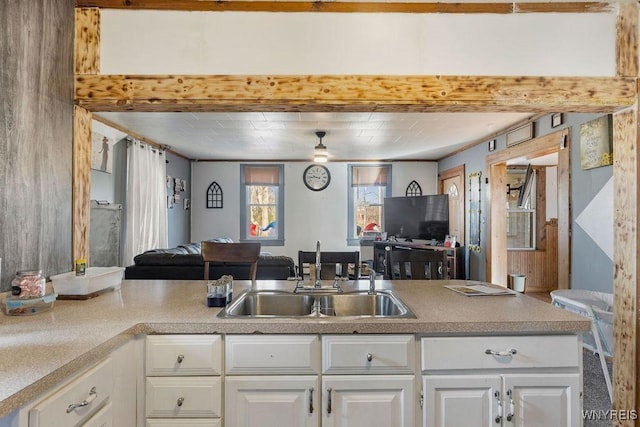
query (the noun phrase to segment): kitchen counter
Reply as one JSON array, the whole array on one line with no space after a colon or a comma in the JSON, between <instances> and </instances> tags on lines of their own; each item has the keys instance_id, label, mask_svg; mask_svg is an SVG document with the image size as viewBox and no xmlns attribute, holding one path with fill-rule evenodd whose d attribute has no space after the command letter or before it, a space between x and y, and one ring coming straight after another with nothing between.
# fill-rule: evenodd
<instances>
[{"instance_id":1,"label":"kitchen counter","mask_svg":"<svg viewBox=\"0 0 640 427\"><path fill-rule=\"evenodd\" d=\"M305 318L241 319L223 319L216 316L221 309L207 307L205 287L202 281L124 280L120 290L106 293L90 300L57 300L51 311L31 316L0 316L0 418L24 405L75 372L93 363L137 334L186 334L229 333L238 334L261 333L298 334L405 333L431 335L490 335L568 334L590 330L589 320L525 295L469 297L446 289L443 285L470 282L459 281L376 281L379 289L392 289L416 315L416 319L370 318ZM259 281L256 287L268 289L293 289L295 281ZM368 280L343 284L345 290L368 289ZM247 288L251 283L235 281L234 295Z\"/></svg>"}]
</instances>

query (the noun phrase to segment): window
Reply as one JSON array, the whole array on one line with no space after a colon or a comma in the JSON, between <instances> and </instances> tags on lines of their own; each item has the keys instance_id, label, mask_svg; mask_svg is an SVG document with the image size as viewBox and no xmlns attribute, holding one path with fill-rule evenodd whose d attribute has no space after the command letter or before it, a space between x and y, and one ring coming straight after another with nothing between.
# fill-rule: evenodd
<instances>
[{"instance_id":1,"label":"window","mask_svg":"<svg viewBox=\"0 0 640 427\"><path fill-rule=\"evenodd\" d=\"M535 181L535 176L536 172L530 166L525 169L515 166L509 166L507 169L507 241L507 249L532 250L536 249L536 198L531 196L536 194Z\"/></svg>"},{"instance_id":2,"label":"window","mask_svg":"<svg viewBox=\"0 0 640 427\"><path fill-rule=\"evenodd\" d=\"M383 211L384 197L391 197L391 165L349 165L348 214L348 245L359 245L361 237L366 237L369 232L383 231Z\"/></svg>"},{"instance_id":3,"label":"window","mask_svg":"<svg viewBox=\"0 0 640 427\"><path fill-rule=\"evenodd\" d=\"M240 213L240 237L241 241L259 241L264 245L284 245L284 172L283 165L253 165L241 164Z\"/></svg>"}]
</instances>

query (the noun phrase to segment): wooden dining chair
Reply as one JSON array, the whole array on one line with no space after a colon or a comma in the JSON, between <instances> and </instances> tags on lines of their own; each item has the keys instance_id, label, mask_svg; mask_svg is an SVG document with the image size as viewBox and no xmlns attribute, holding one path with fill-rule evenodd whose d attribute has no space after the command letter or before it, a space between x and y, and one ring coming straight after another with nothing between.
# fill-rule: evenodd
<instances>
[{"instance_id":1,"label":"wooden dining chair","mask_svg":"<svg viewBox=\"0 0 640 427\"><path fill-rule=\"evenodd\" d=\"M359 278L360 270L360 255L359 251L347 252L341 252L321 251L320 255L321 267L321 280L332 280L339 276L348 278L352 277L356 279ZM299 276L304 278L304 269L308 271L309 265L315 265L316 251L298 251L298 260ZM350 264L352 269L353 273L349 274ZM309 278L314 279L314 277Z\"/></svg>"},{"instance_id":2,"label":"wooden dining chair","mask_svg":"<svg viewBox=\"0 0 640 427\"><path fill-rule=\"evenodd\" d=\"M256 281L257 267L257 263L261 248L261 243L257 242L245 243L224 243L203 241L201 244L201 253L204 263L204 280L209 280L209 266L210 262L224 263L245 264L249 265L249 276L252 281Z\"/></svg>"},{"instance_id":3,"label":"wooden dining chair","mask_svg":"<svg viewBox=\"0 0 640 427\"><path fill-rule=\"evenodd\" d=\"M448 264L446 251L430 250L400 249L396 249L388 252L389 271L392 279L401 280L423 280L448 279Z\"/></svg>"}]
</instances>

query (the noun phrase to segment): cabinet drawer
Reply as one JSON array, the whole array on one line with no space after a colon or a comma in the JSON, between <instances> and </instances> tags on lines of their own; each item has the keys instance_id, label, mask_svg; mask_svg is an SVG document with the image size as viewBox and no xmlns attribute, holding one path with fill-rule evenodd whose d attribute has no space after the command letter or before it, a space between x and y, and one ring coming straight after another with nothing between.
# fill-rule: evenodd
<instances>
[{"instance_id":1,"label":"cabinet drawer","mask_svg":"<svg viewBox=\"0 0 640 427\"><path fill-rule=\"evenodd\" d=\"M39 403L29 410L29 427L76 425L102 405L111 395L113 388L113 371L112 362L109 357L77 378ZM86 402L88 404L71 409L70 405Z\"/></svg>"},{"instance_id":2,"label":"cabinet drawer","mask_svg":"<svg viewBox=\"0 0 640 427\"><path fill-rule=\"evenodd\" d=\"M558 335L556 336L498 336L476 337L436 337L422 338L421 344L422 364L422 370L490 369L523 368L579 367L581 352L577 336L573 335ZM511 355L499 355L487 354L487 350L508 353L511 349L516 351Z\"/></svg>"},{"instance_id":3,"label":"cabinet drawer","mask_svg":"<svg viewBox=\"0 0 640 427\"><path fill-rule=\"evenodd\" d=\"M220 375L222 371L221 363L222 355L222 340L220 335L153 335L146 338L146 375L151 376L191 376Z\"/></svg>"},{"instance_id":4,"label":"cabinet drawer","mask_svg":"<svg viewBox=\"0 0 640 427\"><path fill-rule=\"evenodd\" d=\"M109 402L86 422L82 424L82 427L113 427L112 414L112 406L111 402Z\"/></svg>"},{"instance_id":5,"label":"cabinet drawer","mask_svg":"<svg viewBox=\"0 0 640 427\"><path fill-rule=\"evenodd\" d=\"M212 418L221 416L221 379L217 377L147 377L146 382L146 416L161 418Z\"/></svg>"},{"instance_id":6,"label":"cabinet drawer","mask_svg":"<svg viewBox=\"0 0 640 427\"><path fill-rule=\"evenodd\" d=\"M225 369L227 374L271 374L275 373L292 374L317 374L320 366L320 344L318 336L314 335L295 336L283 335L266 335L264 336L227 336L225 346Z\"/></svg>"},{"instance_id":7,"label":"cabinet drawer","mask_svg":"<svg viewBox=\"0 0 640 427\"><path fill-rule=\"evenodd\" d=\"M221 427L222 425L221 419L146 419L146 427Z\"/></svg>"},{"instance_id":8,"label":"cabinet drawer","mask_svg":"<svg viewBox=\"0 0 640 427\"><path fill-rule=\"evenodd\" d=\"M343 335L339 336L323 336L323 374L359 374L414 373L415 349L415 343L413 335L369 335L365 336Z\"/></svg>"}]
</instances>

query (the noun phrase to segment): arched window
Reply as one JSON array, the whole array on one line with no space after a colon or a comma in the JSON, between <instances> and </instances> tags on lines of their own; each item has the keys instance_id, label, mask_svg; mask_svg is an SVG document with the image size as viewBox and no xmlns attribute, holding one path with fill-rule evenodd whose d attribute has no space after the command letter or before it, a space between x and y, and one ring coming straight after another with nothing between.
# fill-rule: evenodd
<instances>
[{"instance_id":1,"label":"arched window","mask_svg":"<svg viewBox=\"0 0 640 427\"><path fill-rule=\"evenodd\" d=\"M422 190L420 185L414 180L409 183L409 184L406 190L406 196L421 196L422 194Z\"/></svg>"},{"instance_id":2,"label":"arched window","mask_svg":"<svg viewBox=\"0 0 640 427\"><path fill-rule=\"evenodd\" d=\"M207 199L206 208L223 208L223 193L222 189L218 183L214 181L210 185L207 190Z\"/></svg>"}]
</instances>

